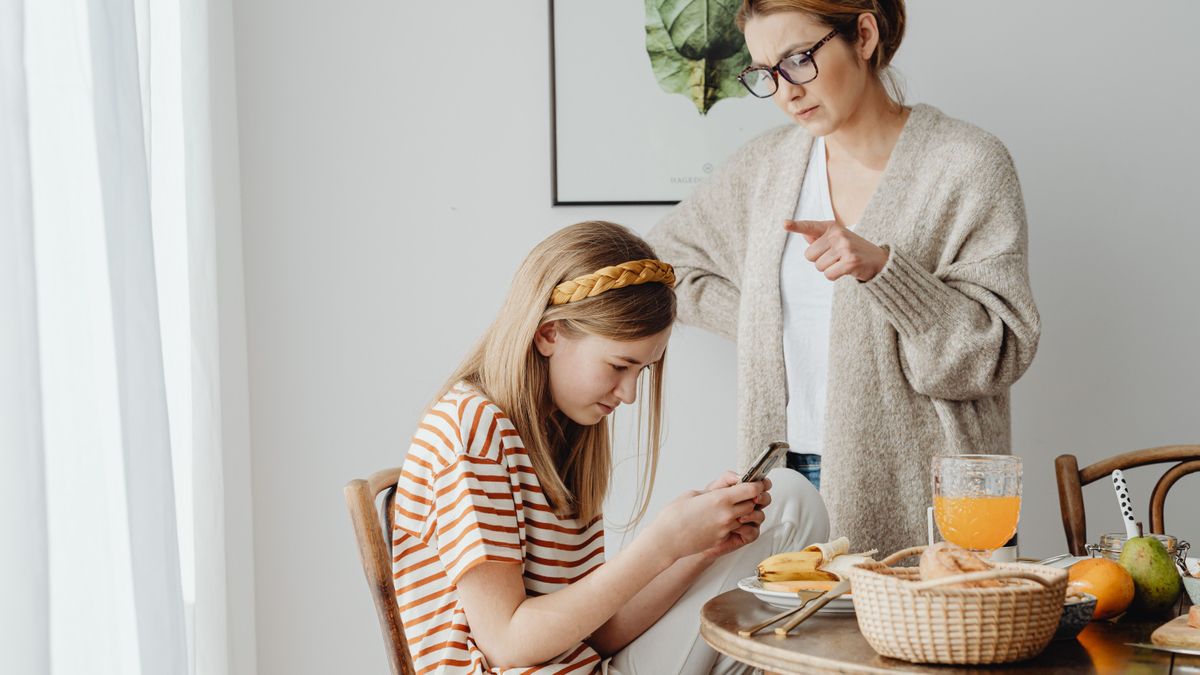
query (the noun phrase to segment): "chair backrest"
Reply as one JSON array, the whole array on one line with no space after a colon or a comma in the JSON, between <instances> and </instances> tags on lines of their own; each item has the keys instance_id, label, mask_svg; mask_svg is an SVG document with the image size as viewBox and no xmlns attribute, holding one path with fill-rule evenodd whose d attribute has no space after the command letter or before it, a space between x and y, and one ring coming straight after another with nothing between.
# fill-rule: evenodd
<instances>
[{"instance_id":1,"label":"chair backrest","mask_svg":"<svg viewBox=\"0 0 1200 675\"><path fill-rule=\"evenodd\" d=\"M1062 519L1069 550L1074 555L1086 555L1087 536L1082 487L1110 475L1115 469L1123 470L1153 464L1177 462L1162 475L1153 489L1150 502L1150 533L1164 534L1164 508L1167 492L1183 476L1200 470L1200 445L1171 445L1129 452L1100 461L1080 469L1074 455L1066 454L1056 457L1055 464Z\"/></svg>"},{"instance_id":2,"label":"chair backrest","mask_svg":"<svg viewBox=\"0 0 1200 675\"><path fill-rule=\"evenodd\" d=\"M392 574L392 507L395 496L395 486L400 474L400 467L377 471L366 479L356 479L349 482L343 490L351 516L364 571L376 609L392 675L417 675L403 630ZM385 493L377 513L375 504L380 493Z\"/></svg>"}]
</instances>

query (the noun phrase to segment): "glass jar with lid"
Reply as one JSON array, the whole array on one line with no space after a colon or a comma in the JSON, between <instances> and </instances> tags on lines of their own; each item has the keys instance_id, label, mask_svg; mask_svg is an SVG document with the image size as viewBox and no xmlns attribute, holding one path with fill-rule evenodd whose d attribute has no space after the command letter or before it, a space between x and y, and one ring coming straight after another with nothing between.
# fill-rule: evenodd
<instances>
[{"instance_id":1,"label":"glass jar with lid","mask_svg":"<svg viewBox=\"0 0 1200 675\"><path fill-rule=\"evenodd\" d=\"M1115 561L1119 560L1122 549L1128 538L1124 532L1118 533L1109 533L1101 535L1098 544L1087 544L1086 549L1091 557L1101 557L1110 559ZM1168 534L1151 534L1144 535L1158 539L1161 542L1168 553L1177 560L1178 566L1182 569L1186 569L1186 556L1191 544Z\"/></svg>"}]
</instances>

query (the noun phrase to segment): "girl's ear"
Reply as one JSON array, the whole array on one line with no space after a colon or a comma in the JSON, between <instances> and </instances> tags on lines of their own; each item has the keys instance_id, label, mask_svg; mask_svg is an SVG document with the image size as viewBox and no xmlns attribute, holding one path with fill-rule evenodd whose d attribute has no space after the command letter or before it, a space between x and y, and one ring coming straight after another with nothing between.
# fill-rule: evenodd
<instances>
[{"instance_id":1,"label":"girl's ear","mask_svg":"<svg viewBox=\"0 0 1200 675\"><path fill-rule=\"evenodd\" d=\"M555 321L549 321L539 326L534 335L534 343L540 354L545 357L549 358L553 353L557 344L558 337L557 332L557 325Z\"/></svg>"}]
</instances>

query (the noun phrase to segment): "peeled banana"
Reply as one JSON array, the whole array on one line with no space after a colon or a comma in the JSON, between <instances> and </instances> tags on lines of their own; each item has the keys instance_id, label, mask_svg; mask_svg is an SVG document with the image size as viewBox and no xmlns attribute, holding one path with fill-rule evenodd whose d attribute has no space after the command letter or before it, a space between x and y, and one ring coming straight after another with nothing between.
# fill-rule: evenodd
<instances>
[{"instance_id":1,"label":"peeled banana","mask_svg":"<svg viewBox=\"0 0 1200 675\"><path fill-rule=\"evenodd\" d=\"M765 581L760 583L764 590L791 593L795 593L802 590L823 592L833 589L839 582L823 580L794 580L790 581Z\"/></svg>"},{"instance_id":2,"label":"peeled banana","mask_svg":"<svg viewBox=\"0 0 1200 675\"><path fill-rule=\"evenodd\" d=\"M764 582L774 582L804 580L837 581L838 575L818 569L823 561L823 556L820 551L807 551L787 552L773 555L761 561L757 568L759 579Z\"/></svg>"}]
</instances>

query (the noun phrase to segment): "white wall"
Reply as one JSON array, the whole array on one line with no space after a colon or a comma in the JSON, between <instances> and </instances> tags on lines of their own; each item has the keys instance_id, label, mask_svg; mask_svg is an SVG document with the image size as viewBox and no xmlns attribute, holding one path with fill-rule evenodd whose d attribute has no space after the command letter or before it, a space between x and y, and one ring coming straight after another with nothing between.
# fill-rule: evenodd
<instances>
[{"instance_id":1,"label":"white wall","mask_svg":"<svg viewBox=\"0 0 1200 675\"><path fill-rule=\"evenodd\" d=\"M354 0L320 3L243 0L234 9L252 442L258 673L385 672L381 642L340 492L345 481L399 463L421 407L493 315L518 261L534 243L564 224L601 216L646 231L666 210L658 207L550 208L547 3L543 2L414 3ZM1097 14L1094 2L1053 3L914 2L898 64L909 80L909 100L928 102L994 132L1009 145L1022 179L1030 218L1032 276L1045 327L1038 359L1015 391L1015 452L1026 458L1023 552L1040 555L1064 548L1051 467L1056 453L1074 452L1086 463L1127 449L1199 440L1200 320L1194 295L1200 287L1200 224L1192 214L1200 143L1192 118L1197 107L1191 27L1200 21L1200 5L1185 1L1152 3L1143 11ZM708 479L733 455L734 352L731 344L684 327L671 344L668 446L655 503ZM1184 478L1168 504L1169 528L1197 541L1198 477ZM1093 489L1092 533L1115 528L1117 512L1103 486ZM609 514L620 521L628 511L632 465L626 462ZM1135 470L1132 487L1144 500L1153 478Z\"/></svg>"}]
</instances>

